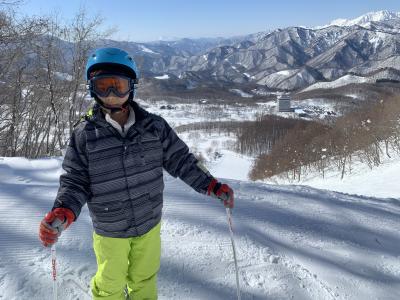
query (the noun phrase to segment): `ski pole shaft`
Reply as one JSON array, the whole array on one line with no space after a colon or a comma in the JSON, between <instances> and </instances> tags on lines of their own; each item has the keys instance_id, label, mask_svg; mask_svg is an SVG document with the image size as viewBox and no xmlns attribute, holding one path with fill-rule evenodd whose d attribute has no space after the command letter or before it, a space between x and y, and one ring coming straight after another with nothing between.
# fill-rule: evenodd
<instances>
[{"instance_id":1,"label":"ski pole shaft","mask_svg":"<svg viewBox=\"0 0 400 300\"><path fill-rule=\"evenodd\" d=\"M240 289L239 278L239 274L237 261L236 250L234 239L232 221L232 217L231 212L229 208L226 208L227 218L228 216L228 222L231 240L233 252L235 266L236 276L237 297L238 300L242 299L241 298Z\"/></svg>"},{"instance_id":2,"label":"ski pole shaft","mask_svg":"<svg viewBox=\"0 0 400 300\"><path fill-rule=\"evenodd\" d=\"M57 277L56 260L56 247L54 243L51 248L52 267L53 288L53 300L57 300Z\"/></svg>"}]
</instances>

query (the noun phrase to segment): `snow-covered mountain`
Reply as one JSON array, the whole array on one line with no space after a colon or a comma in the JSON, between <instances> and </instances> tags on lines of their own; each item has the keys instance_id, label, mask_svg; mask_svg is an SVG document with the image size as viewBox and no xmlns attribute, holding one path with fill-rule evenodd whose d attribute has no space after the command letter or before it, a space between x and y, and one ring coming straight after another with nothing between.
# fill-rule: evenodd
<instances>
[{"instance_id":1,"label":"snow-covered mountain","mask_svg":"<svg viewBox=\"0 0 400 300\"><path fill-rule=\"evenodd\" d=\"M298 90L318 82L333 81L347 74L366 76L391 68L395 71L400 70L400 12L379 11L369 13L352 20L336 20L329 25L316 28L290 27L267 32L261 32L244 36L229 38L182 39L177 41L162 41L143 43L103 40L98 46L113 46L122 48L132 53L138 63L144 77L156 77L168 75L171 80L178 81L178 85L190 88L207 85L260 85L270 89L289 90ZM65 49L74 47L66 45Z\"/></svg>"},{"instance_id":2,"label":"snow-covered mountain","mask_svg":"<svg viewBox=\"0 0 400 300\"><path fill-rule=\"evenodd\" d=\"M398 46L400 42L400 13L383 11L367 14L353 20L335 21L329 26L317 28L290 27L243 37L235 43L221 45L194 55L185 56L173 54L167 57L161 56L146 64L145 69L151 73L158 74L172 74L191 84L202 84L209 82L246 84L248 83L261 85L274 89L300 89L319 81L331 81L350 73L366 76L371 73L375 73L389 67L399 70L399 64L394 63L399 59L400 51Z\"/></svg>"},{"instance_id":3,"label":"snow-covered mountain","mask_svg":"<svg viewBox=\"0 0 400 300\"><path fill-rule=\"evenodd\" d=\"M186 62L186 71L179 75L183 78L187 77L193 80L193 72L201 78L212 78L216 81L221 81L243 83L254 83L276 89L297 89L305 87L318 81L332 81L350 72L356 72L362 74L371 73L390 66L397 69L398 64L392 64L392 60L399 58L399 50L400 36L392 30L400 30L400 24L393 24L380 23L375 24L376 28L365 28L355 25L348 27L332 26L317 30L298 27L290 27L267 34L254 41L242 42L236 45L218 47L202 55L191 57Z\"/></svg>"},{"instance_id":4,"label":"snow-covered mountain","mask_svg":"<svg viewBox=\"0 0 400 300\"><path fill-rule=\"evenodd\" d=\"M400 20L400 13L398 12L393 12L385 10L381 10L383 11L370 12L363 15L354 19L349 20L347 19L337 19L333 21L328 25L327 25L323 27L332 26L349 26L358 25L364 27L369 27L369 25L373 22L383 22L393 20Z\"/></svg>"}]
</instances>

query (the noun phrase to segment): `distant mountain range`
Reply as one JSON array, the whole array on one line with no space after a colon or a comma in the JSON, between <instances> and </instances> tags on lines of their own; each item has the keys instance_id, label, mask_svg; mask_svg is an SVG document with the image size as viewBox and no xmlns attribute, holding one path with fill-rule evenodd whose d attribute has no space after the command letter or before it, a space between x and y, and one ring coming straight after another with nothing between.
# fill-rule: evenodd
<instances>
[{"instance_id":1,"label":"distant mountain range","mask_svg":"<svg viewBox=\"0 0 400 300\"><path fill-rule=\"evenodd\" d=\"M353 20L336 20L327 25L314 28L292 27L231 38L217 38L183 39L175 41L162 41L145 43L125 42L108 40L102 41L102 45L120 47L130 52L137 61L144 77L170 78L165 80L176 80L190 88L210 84L251 84L279 90L299 90L320 81L333 81L347 74L367 77L372 76L377 79L400 80L400 13L385 11L367 13Z\"/></svg>"},{"instance_id":2,"label":"distant mountain range","mask_svg":"<svg viewBox=\"0 0 400 300\"><path fill-rule=\"evenodd\" d=\"M343 19L337 19L332 22L328 25L324 27L335 25L340 26L349 26L358 25L364 27L369 27L371 24L371 22L384 22L394 20L399 18L400 17L400 13L398 12L392 12L384 10L385 11L372 12L368 13L357 18L351 20Z\"/></svg>"}]
</instances>

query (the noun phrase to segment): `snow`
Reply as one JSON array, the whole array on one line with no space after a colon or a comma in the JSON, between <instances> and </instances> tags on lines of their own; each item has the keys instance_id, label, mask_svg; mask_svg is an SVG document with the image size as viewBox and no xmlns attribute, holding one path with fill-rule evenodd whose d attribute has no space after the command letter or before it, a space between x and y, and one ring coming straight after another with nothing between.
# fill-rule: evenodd
<instances>
[{"instance_id":1,"label":"snow","mask_svg":"<svg viewBox=\"0 0 400 300\"><path fill-rule=\"evenodd\" d=\"M328 170L323 179L318 173L310 173L299 181L292 182L286 179L282 179L277 176L264 182L279 184L294 184L305 185L320 189L330 190L349 194L353 194L363 196L383 198L395 198L400 199L400 187L398 184L398 180L400 168L400 159L393 152L390 159L386 155L382 159L382 165L370 169L367 165L362 164L358 161L354 161L351 171L347 170L343 180L340 180L341 173L337 170Z\"/></svg>"},{"instance_id":2,"label":"snow","mask_svg":"<svg viewBox=\"0 0 400 300\"><path fill-rule=\"evenodd\" d=\"M201 156L205 158L206 162L203 162L212 174L217 177L221 177L239 180L248 180L248 172L250 171L253 160L251 157L239 154L231 150L235 141L235 137L232 135L226 136L222 136L218 134L206 134L194 131L190 131L179 134L180 138L186 142L190 147L190 149L196 153L201 153ZM225 171L229 169L229 174Z\"/></svg>"},{"instance_id":3,"label":"snow","mask_svg":"<svg viewBox=\"0 0 400 300\"><path fill-rule=\"evenodd\" d=\"M301 186L283 186L224 179L235 191L236 206L233 212L233 225L239 264L242 299L400 299L400 232L395 229L400 227L400 200L393 198L377 198L351 195ZM235 299L235 273L226 215L223 206L217 201L197 193L177 179L165 175L166 182L164 214L162 224L162 259L159 277L159 299ZM25 299L50 299L52 290L50 250L41 246L37 237L37 231L40 220L51 206L57 191L61 158L30 160L19 158L0 158L0 229L0 299L14 300ZM90 299L83 293L96 270L96 264L92 246L92 227L86 206L77 222L62 234L57 245L58 278L59 300ZM240 172L240 166L231 161L232 168L220 173L229 176L233 172ZM393 180L382 184L389 190L393 190L392 184L397 177L393 176ZM374 185L374 181L366 181L364 185Z\"/></svg>"},{"instance_id":4,"label":"snow","mask_svg":"<svg viewBox=\"0 0 400 300\"><path fill-rule=\"evenodd\" d=\"M194 123L216 121L230 121L251 120L255 120L258 114L267 114L271 110L271 106L261 104L256 106L238 105L233 104L231 105L227 104L222 106L218 104L206 103L204 105L200 105L197 103L184 104L182 103L174 105L174 109L169 110L167 109L160 109L161 106L167 106L171 103L167 101L159 101L155 104L149 103L143 100L136 99L137 102L152 113L158 114L165 118L170 124L176 126Z\"/></svg>"},{"instance_id":5,"label":"snow","mask_svg":"<svg viewBox=\"0 0 400 300\"><path fill-rule=\"evenodd\" d=\"M289 76L291 74L291 70L283 70L278 72L277 72L274 74L285 76Z\"/></svg>"},{"instance_id":6,"label":"snow","mask_svg":"<svg viewBox=\"0 0 400 300\"><path fill-rule=\"evenodd\" d=\"M240 95L241 97L248 98L252 98L253 96L254 95L245 92L239 89L230 89L230 91Z\"/></svg>"},{"instance_id":7,"label":"snow","mask_svg":"<svg viewBox=\"0 0 400 300\"><path fill-rule=\"evenodd\" d=\"M250 170L251 164L252 166L253 159L244 155L241 155L231 151L227 150L221 150L222 157L217 163L210 166L209 170L214 176L223 178L226 177L230 177L227 171L228 169L230 174L235 174L235 179L240 180L244 180L244 181L248 180L248 175L244 170ZM233 165L232 162L236 162Z\"/></svg>"},{"instance_id":8,"label":"snow","mask_svg":"<svg viewBox=\"0 0 400 300\"><path fill-rule=\"evenodd\" d=\"M242 74L248 78L253 79L256 77L251 75L250 74L245 72L245 73Z\"/></svg>"},{"instance_id":9,"label":"snow","mask_svg":"<svg viewBox=\"0 0 400 300\"><path fill-rule=\"evenodd\" d=\"M323 179L319 173L312 172L299 181L292 181L280 178L276 176L270 179L264 181L263 183L285 185L305 185L315 188L369 197L388 198L396 198L400 199L400 187L397 183L400 170L400 158L394 153L390 153L392 158L382 156L382 165L371 169L366 165L354 159L352 169L346 171L345 177L341 180L341 172L336 170L327 170ZM199 132L195 135L191 131L180 134L180 136L196 153L200 153L206 160L206 166L215 176L237 180L249 180L248 174L254 161L254 158L239 154L228 149L234 149L235 138L233 135L229 136L221 136L217 134L211 135ZM294 106L304 108L303 113L308 113L318 104L318 99L310 99L301 101L293 101ZM329 103L319 103L319 107L326 112L333 110ZM296 108L296 113L301 113L303 108ZM321 152L327 152L328 149L322 147ZM273 105L270 103L264 103L267 105Z\"/></svg>"},{"instance_id":10,"label":"snow","mask_svg":"<svg viewBox=\"0 0 400 300\"><path fill-rule=\"evenodd\" d=\"M349 97L355 99L361 98L360 97L360 95L356 94L346 94L343 96Z\"/></svg>"},{"instance_id":11,"label":"snow","mask_svg":"<svg viewBox=\"0 0 400 300\"><path fill-rule=\"evenodd\" d=\"M303 92L312 90L317 89L328 89L335 88L343 86L354 83L371 83L375 82L375 80L371 78L361 77L363 76L349 75L345 75L333 81L329 82L318 82L304 89Z\"/></svg>"},{"instance_id":12,"label":"snow","mask_svg":"<svg viewBox=\"0 0 400 300\"><path fill-rule=\"evenodd\" d=\"M339 26L344 26L348 23L346 22L350 22L346 19L342 18L339 18L334 20L328 25L330 26L334 25Z\"/></svg>"},{"instance_id":13,"label":"snow","mask_svg":"<svg viewBox=\"0 0 400 300\"><path fill-rule=\"evenodd\" d=\"M385 10L381 10L383 11L370 12L354 19L349 20L347 19L340 18L333 21L328 25L317 27L320 28L324 28L330 26L349 26L358 25L363 27L367 27L371 22L381 22L400 18L400 13L398 12L392 12Z\"/></svg>"},{"instance_id":14,"label":"snow","mask_svg":"<svg viewBox=\"0 0 400 300\"><path fill-rule=\"evenodd\" d=\"M205 165L213 175L233 187L236 206L232 214L240 277L242 299L329 299L357 300L362 299L400 299L400 214L400 186L398 182L400 167L400 158L385 158L382 165L372 169L355 161L351 171L341 180L338 170L327 171L323 180L315 173L310 173L301 180L293 182L276 176L263 182L250 182L247 177L255 159L234 152L235 134L213 133L191 130L179 134L194 153L201 153ZM159 299L235 299L236 292L234 264L225 210L219 201L197 193L182 182L164 173L165 186L162 228L162 254L159 278ZM50 299L52 290L50 249L42 247L37 237L39 223L47 211L51 208L58 189L62 157L31 160L23 158L0 158L0 299L11 300L28 299L37 300ZM90 280L96 270L96 262L92 247L92 227L88 209L84 206L81 216L61 237L57 245L59 300L92 299L86 294ZM257 112L265 113L274 108L275 102L260 103L256 106L173 104L174 109L159 109L163 102L149 103L136 99L145 108L164 117L173 126L213 120L253 120ZM330 105L315 98L292 103L299 109L333 109Z\"/></svg>"},{"instance_id":15,"label":"snow","mask_svg":"<svg viewBox=\"0 0 400 300\"><path fill-rule=\"evenodd\" d=\"M143 45L139 45L142 51L147 53L156 54L160 54L156 52L155 52L152 50Z\"/></svg>"},{"instance_id":16,"label":"snow","mask_svg":"<svg viewBox=\"0 0 400 300\"><path fill-rule=\"evenodd\" d=\"M370 43L373 44L375 51L376 49L379 45L380 45L382 41L379 37L375 36L370 39L369 40Z\"/></svg>"},{"instance_id":17,"label":"snow","mask_svg":"<svg viewBox=\"0 0 400 300\"><path fill-rule=\"evenodd\" d=\"M298 69L291 69L289 70L283 70L273 73L270 74L262 78L257 82L259 85L274 86L286 78L293 75L297 72L298 72ZM299 73L297 73L296 76L299 76Z\"/></svg>"},{"instance_id":18,"label":"snow","mask_svg":"<svg viewBox=\"0 0 400 300\"><path fill-rule=\"evenodd\" d=\"M169 79L169 75L167 74L165 74L161 76L156 76L153 78L161 80Z\"/></svg>"},{"instance_id":19,"label":"snow","mask_svg":"<svg viewBox=\"0 0 400 300\"><path fill-rule=\"evenodd\" d=\"M27 97L30 93L34 93L28 88L25 88L21 90L21 94L23 98Z\"/></svg>"},{"instance_id":20,"label":"snow","mask_svg":"<svg viewBox=\"0 0 400 300\"><path fill-rule=\"evenodd\" d=\"M301 79L303 79L303 74L302 73L298 73L295 75Z\"/></svg>"},{"instance_id":21,"label":"snow","mask_svg":"<svg viewBox=\"0 0 400 300\"><path fill-rule=\"evenodd\" d=\"M67 73L58 72L54 72L54 73L58 78L62 80L71 81L73 80L73 76Z\"/></svg>"}]
</instances>

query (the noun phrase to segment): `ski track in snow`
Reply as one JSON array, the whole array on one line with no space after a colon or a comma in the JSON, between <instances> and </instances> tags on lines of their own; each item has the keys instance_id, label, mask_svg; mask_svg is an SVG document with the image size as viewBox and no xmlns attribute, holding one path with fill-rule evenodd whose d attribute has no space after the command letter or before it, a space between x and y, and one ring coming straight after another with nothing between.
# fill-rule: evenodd
<instances>
[{"instance_id":1,"label":"ski track in snow","mask_svg":"<svg viewBox=\"0 0 400 300\"><path fill-rule=\"evenodd\" d=\"M389 299L400 299L400 201L396 199L381 199L343 194L300 186L283 186L228 180L235 192L236 206L233 212L233 224L239 263L242 299ZM235 269L225 210L218 201L197 193L180 181L167 175L162 226L162 261L159 276L159 299L236 299ZM52 204L57 191L61 159L28 160L20 158L0 158L0 300L38 299L43 300L52 298L51 263L50 250L41 246L37 236L39 223ZM86 206L77 221L62 236L57 244L59 300L90 299L86 294L90 280L97 268L92 247L92 226Z\"/></svg>"}]
</instances>

